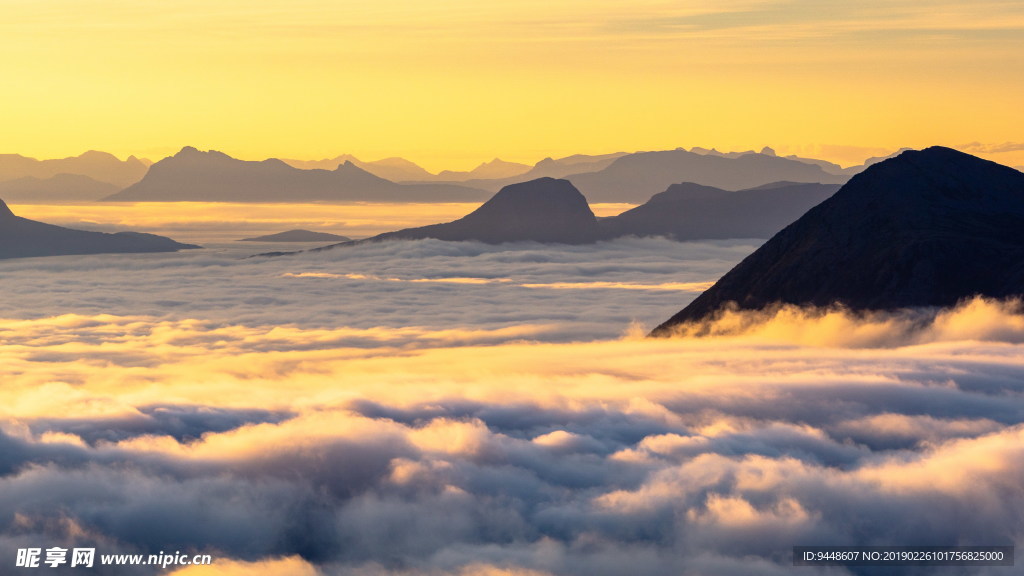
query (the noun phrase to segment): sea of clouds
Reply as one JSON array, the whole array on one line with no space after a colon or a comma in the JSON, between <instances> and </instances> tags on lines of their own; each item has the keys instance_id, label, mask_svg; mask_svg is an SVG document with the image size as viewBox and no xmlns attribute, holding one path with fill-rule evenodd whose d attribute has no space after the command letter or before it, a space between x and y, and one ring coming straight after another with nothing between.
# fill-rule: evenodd
<instances>
[{"instance_id":1,"label":"sea of clouds","mask_svg":"<svg viewBox=\"0 0 1024 576\"><path fill-rule=\"evenodd\" d=\"M1024 541L1024 321L1019 304L972 299L952 310L856 315L840 310L782 308L765 313L734 313L663 340L641 337L753 249L755 242L692 244L633 239L580 247L433 242L390 243L276 258L244 258L225 252L39 259L0 262L0 563L12 567L18 547L95 546L98 553L202 552L216 556L214 568L93 570L95 574L435 576L876 574L877 569L792 567L793 545L1021 545ZM892 574L1010 574L1014 568L896 568Z\"/></svg>"}]
</instances>

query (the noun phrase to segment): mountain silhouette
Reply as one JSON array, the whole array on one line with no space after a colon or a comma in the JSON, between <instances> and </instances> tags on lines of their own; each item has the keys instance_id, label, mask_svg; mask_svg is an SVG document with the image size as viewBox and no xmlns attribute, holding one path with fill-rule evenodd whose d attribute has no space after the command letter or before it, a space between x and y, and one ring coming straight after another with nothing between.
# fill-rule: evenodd
<instances>
[{"instance_id":1,"label":"mountain silhouette","mask_svg":"<svg viewBox=\"0 0 1024 576\"><path fill-rule=\"evenodd\" d=\"M510 184L520 183L547 177L559 179L571 174L576 174L601 170L609 165L618 158L628 154L620 152L601 155L585 155L579 154L557 159L546 158L538 162L531 168L516 175L500 178L476 176L472 179L460 180L461 184L489 191L493 193ZM480 170L486 165L482 165L476 169Z\"/></svg>"},{"instance_id":2,"label":"mountain silhouette","mask_svg":"<svg viewBox=\"0 0 1024 576\"><path fill-rule=\"evenodd\" d=\"M500 179L516 177L524 174L531 170L532 166L506 161L496 158L491 161L482 163L470 171L455 171L445 170L436 175L436 180L443 181L455 181L464 182L468 180Z\"/></svg>"},{"instance_id":3,"label":"mountain silhouette","mask_svg":"<svg viewBox=\"0 0 1024 576\"><path fill-rule=\"evenodd\" d=\"M108 233L75 230L38 222L16 216L4 202L0 199L0 259L63 255L79 255L109 253L134 253L167 252L200 247L176 242L168 238L156 235L132 232Z\"/></svg>"},{"instance_id":4,"label":"mountain silhouette","mask_svg":"<svg viewBox=\"0 0 1024 576\"><path fill-rule=\"evenodd\" d=\"M96 151L88 151L79 156L60 159L39 160L15 154L0 154L0 181L12 180L28 177L43 179L51 178L59 174L73 174L86 176L97 181L112 184L121 189L142 179L148 168L147 163L132 156L123 161L108 153Z\"/></svg>"},{"instance_id":5,"label":"mountain silhouette","mask_svg":"<svg viewBox=\"0 0 1024 576\"><path fill-rule=\"evenodd\" d=\"M374 161L362 161L350 154L344 154L331 159L315 160L280 159L285 163L293 167L305 170L313 169L334 170L348 161L360 168L376 176L395 182L415 180L426 180L436 177L418 165L408 160L397 157L392 157Z\"/></svg>"},{"instance_id":6,"label":"mountain silhouette","mask_svg":"<svg viewBox=\"0 0 1024 576\"><path fill-rule=\"evenodd\" d=\"M674 184L665 191L654 195L644 204L613 217L601 219L599 223L604 235L610 238L629 235L642 236L663 236L680 241L737 238L769 238L811 208L836 192L841 187L836 184L777 182L765 186L734 192L692 183Z\"/></svg>"},{"instance_id":7,"label":"mountain silhouette","mask_svg":"<svg viewBox=\"0 0 1024 576\"><path fill-rule=\"evenodd\" d=\"M848 177L828 173L819 166L767 154L747 153L732 158L719 155L700 154L681 149L666 151L636 153L619 158L600 171L565 176L585 195L589 202L623 202L639 204L675 183L688 182L730 190L741 190L779 181L843 184Z\"/></svg>"},{"instance_id":8,"label":"mountain silhouette","mask_svg":"<svg viewBox=\"0 0 1024 576\"><path fill-rule=\"evenodd\" d=\"M347 237L334 234L297 229L274 234L250 238L246 238L239 241L252 242L339 242L352 241Z\"/></svg>"},{"instance_id":9,"label":"mountain silhouette","mask_svg":"<svg viewBox=\"0 0 1024 576\"><path fill-rule=\"evenodd\" d=\"M362 201L375 202L476 202L487 198L488 192L467 187L444 184L398 184L373 175L348 161L332 171L315 169L305 170L295 168L280 160L248 161L239 160L217 151L203 152L191 147L185 147L177 154L153 164L142 181L104 199L110 201L155 201L270 202Z\"/></svg>"},{"instance_id":10,"label":"mountain silhouette","mask_svg":"<svg viewBox=\"0 0 1024 576\"><path fill-rule=\"evenodd\" d=\"M597 241L600 235L596 218L584 198L569 181L550 178L542 178L533 181L506 186L473 212L456 221L390 232L350 244L402 239L408 240L429 238L452 241L477 241L494 244L507 242L528 241L552 243L579 244Z\"/></svg>"},{"instance_id":11,"label":"mountain silhouette","mask_svg":"<svg viewBox=\"0 0 1024 576\"><path fill-rule=\"evenodd\" d=\"M1000 298L1024 294L1024 174L1010 168L947 148L934 147L919 151L907 151L894 158L877 163L855 177L830 198L817 205L750 255L688 306L653 331L653 335L666 335L677 324L709 319L724 306L731 305L743 309L760 309L776 303L820 306L841 305L853 310L884 310L911 307L943 307L975 295Z\"/></svg>"},{"instance_id":12,"label":"mountain silhouette","mask_svg":"<svg viewBox=\"0 0 1024 576\"><path fill-rule=\"evenodd\" d=\"M86 202L97 201L118 191L118 186L105 182L101 182L80 174L58 174L47 178L40 178L29 176L0 182L0 196L9 202L16 203L76 202Z\"/></svg>"},{"instance_id":13,"label":"mountain silhouette","mask_svg":"<svg viewBox=\"0 0 1024 576\"><path fill-rule=\"evenodd\" d=\"M339 245L355 245L386 240L412 240L429 238L452 241L479 241L489 243L524 241L576 244L589 243L626 236L662 236L681 241L703 239L739 238L767 238L838 189L838 185L779 182L759 188L735 192L689 183L674 185L664 192L655 195L645 204L616 216L596 219L582 194L568 181L563 179L541 178L530 182L508 185L475 211L456 221L390 232L362 240L343 243Z\"/></svg>"}]
</instances>

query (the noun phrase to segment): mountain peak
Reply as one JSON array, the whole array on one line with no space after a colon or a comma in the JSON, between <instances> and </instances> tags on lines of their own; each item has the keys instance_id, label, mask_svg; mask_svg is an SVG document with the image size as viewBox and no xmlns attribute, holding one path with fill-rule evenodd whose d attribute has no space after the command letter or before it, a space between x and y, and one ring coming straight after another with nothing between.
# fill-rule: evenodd
<instances>
[{"instance_id":1,"label":"mountain peak","mask_svg":"<svg viewBox=\"0 0 1024 576\"><path fill-rule=\"evenodd\" d=\"M655 330L654 334L665 334L676 324L707 320L730 302L740 309L761 309L778 303L817 307L838 304L853 310L885 310L909 307L952 306L962 299L978 295L1000 298L1024 294L1024 174L1004 166L944 147L933 147L918 151L908 151L874 165L854 177L836 193L770 239L683 310Z\"/></svg>"},{"instance_id":2,"label":"mountain peak","mask_svg":"<svg viewBox=\"0 0 1024 576\"><path fill-rule=\"evenodd\" d=\"M172 157L176 159L202 159L211 160L215 159L224 160L235 160L234 158L222 152L215 150L203 151L191 146L185 146L177 153Z\"/></svg>"},{"instance_id":3,"label":"mountain peak","mask_svg":"<svg viewBox=\"0 0 1024 576\"><path fill-rule=\"evenodd\" d=\"M97 160L101 161L110 160L117 162L119 161L114 155L107 152L92 150L88 150L80 155L78 158L85 160Z\"/></svg>"},{"instance_id":4,"label":"mountain peak","mask_svg":"<svg viewBox=\"0 0 1024 576\"><path fill-rule=\"evenodd\" d=\"M593 242L599 238L597 220L582 194L568 180L545 177L506 186L481 206L461 219L452 222L408 229L381 235L369 240L433 238L452 241L478 241L495 244L506 242L531 241L575 244Z\"/></svg>"},{"instance_id":5,"label":"mountain peak","mask_svg":"<svg viewBox=\"0 0 1024 576\"><path fill-rule=\"evenodd\" d=\"M493 217L505 221L549 220L553 222L564 218L567 224L581 220L596 220L585 198L568 180L545 177L525 182L506 186L474 212L468 215L466 219L481 219Z\"/></svg>"}]
</instances>

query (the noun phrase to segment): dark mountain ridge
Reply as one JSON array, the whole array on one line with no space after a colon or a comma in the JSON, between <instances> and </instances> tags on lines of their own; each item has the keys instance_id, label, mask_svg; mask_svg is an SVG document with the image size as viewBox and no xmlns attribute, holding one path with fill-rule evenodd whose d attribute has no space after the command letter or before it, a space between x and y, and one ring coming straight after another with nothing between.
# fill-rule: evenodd
<instances>
[{"instance_id":1,"label":"dark mountain ridge","mask_svg":"<svg viewBox=\"0 0 1024 576\"><path fill-rule=\"evenodd\" d=\"M76 230L43 223L16 216L4 202L0 199L0 259L63 255L84 255L89 254L170 252L186 249L199 248L199 246L178 243L168 238L150 234L131 232L107 233Z\"/></svg>"},{"instance_id":2,"label":"dark mountain ridge","mask_svg":"<svg viewBox=\"0 0 1024 576\"><path fill-rule=\"evenodd\" d=\"M856 176L831 197L771 238L683 310L655 329L652 335L666 335L676 324L707 320L725 305L744 309L761 309L777 303L816 306L840 305L856 311L949 306L975 295L1002 298L1024 294L1024 175L1014 169L947 148L934 147L919 151L907 151L894 158L877 163Z\"/></svg>"}]
</instances>

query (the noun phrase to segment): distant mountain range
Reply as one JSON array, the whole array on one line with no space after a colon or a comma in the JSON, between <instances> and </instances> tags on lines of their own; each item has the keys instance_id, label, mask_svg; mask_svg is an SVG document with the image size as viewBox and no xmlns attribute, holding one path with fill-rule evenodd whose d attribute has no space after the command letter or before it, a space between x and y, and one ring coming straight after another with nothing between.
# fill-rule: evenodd
<instances>
[{"instance_id":1,"label":"distant mountain range","mask_svg":"<svg viewBox=\"0 0 1024 576\"><path fill-rule=\"evenodd\" d=\"M780 232L725 275L688 306L653 331L654 336L667 334L678 324L712 319L723 306L757 310L776 304L827 306L838 304L852 310L886 310L909 307L944 307L976 295L1000 298L1024 295L1024 174L1013 169L947 148L934 147L919 151L907 151L894 158L877 163L853 178L836 193Z\"/></svg>"},{"instance_id":2,"label":"distant mountain range","mask_svg":"<svg viewBox=\"0 0 1024 576\"><path fill-rule=\"evenodd\" d=\"M34 221L16 216L1 199L0 202L0 259L63 255L79 255L109 253L136 253L169 252L200 247L176 242L166 237L133 232L107 233L75 230Z\"/></svg>"},{"instance_id":3,"label":"distant mountain range","mask_svg":"<svg viewBox=\"0 0 1024 576\"><path fill-rule=\"evenodd\" d=\"M0 181L0 196L13 203L84 202L97 201L119 191L120 187L110 183L97 181L85 175L61 173L47 178L28 176L12 180Z\"/></svg>"},{"instance_id":4,"label":"distant mountain range","mask_svg":"<svg viewBox=\"0 0 1024 576\"><path fill-rule=\"evenodd\" d=\"M396 183L376 176L348 161L333 170L295 168L280 160L242 161L216 151L203 152L187 146L177 154L153 164L141 181L104 199L110 201L313 202L322 201L441 202L478 202L486 199L490 193L470 186L486 182L494 183L508 180L470 180L463 183L417 182ZM820 166L760 153L746 154L732 158L676 150L596 157L577 156L559 160L543 161L522 176L545 172L552 174L592 169L597 171L574 173L565 177L591 202L640 203L674 183L691 182L728 190L745 189L778 181L830 183L843 183L848 177L825 172ZM506 170L508 166L483 165L484 170Z\"/></svg>"},{"instance_id":5,"label":"distant mountain range","mask_svg":"<svg viewBox=\"0 0 1024 576\"><path fill-rule=\"evenodd\" d=\"M333 170L347 161L376 176L400 183L435 183L440 182L459 183L486 190L495 191L508 184L544 177L562 177L571 173L602 169L625 152L595 156L576 155L558 159L546 158L533 166L524 164L504 161L498 158L482 163L470 171L455 171L445 170L437 174L433 174L412 162L401 158L388 158L376 161L364 162L351 155L341 155L331 159L310 161L283 159L285 163L300 169L318 169Z\"/></svg>"},{"instance_id":6,"label":"distant mountain range","mask_svg":"<svg viewBox=\"0 0 1024 576\"><path fill-rule=\"evenodd\" d=\"M819 166L766 154L744 154L734 158L696 153L684 150L633 153L617 159L601 171L565 176L592 202L618 202L641 203L675 183L688 182L729 190L740 190L780 181L843 184L849 177L827 173Z\"/></svg>"},{"instance_id":7,"label":"distant mountain range","mask_svg":"<svg viewBox=\"0 0 1024 576\"><path fill-rule=\"evenodd\" d=\"M487 192L463 186L444 184L398 184L373 175L350 162L343 164L332 171L316 169L308 170L297 169L280 160L242 161L216 151L203 152L187 146L175 155L153 164L142 181L104 199L110 201L295 202L341 201L392 202L476 202L487 198Z\"/></svg>"},{"instance_id":8,"label":"distant mountain range","mask_svg":"<svg viewBox=\"0 0 1024 576\"><path fill-rule=\"evenodd\" d=\"M297 229L273 234L239 240L246 242L342 242L351 241L349 237L328 233Z\"/></svg>"},{"instance_id":9,"label":"distant mountain range","mask_svg":"<svg viewBox=\"0 0 1024 576\"><path fill-rule=\"evenodd\" d=\"M89 151L79 156L60 159L39 160L15 154L0 154L0 181L15 180L28 177L39 179L47 179L62 174L71 174L87 176L93 180L112 184L120 189L141 180L147 171L149 163L132 156L122 162L114 156L105 152Z\"/></svg>"},{"instance_id":10,"label":"distant mountain range","mask_svg":"<svg viewBox=\"0 0 1024 576\"><path fill-rule=\"evenodd\" d=\"M638 204L674 183L691 182L733 192L779 181L841 184L865 166L844 168L830 162L793 156L782 158L767 146L759 152L724 152L700 148L648 152L581 155L544 159L533 166L494 159L466 172L446 171L434 175L411 161L394 157L365 163L350 155L315 161L270 159L257 162L239 160L217 151L203 152L188 146L176 154L153 164L132 157L123 162L108 154L93 151L74 158L40 161L12 154L0 157L0 188L11 202L60 202L98 200L133 201L314 202L381 201L392 202L479 202L508 185L546 177L570 180L589 201ZM866 166L880 159L868 159Z\"/></svg>"},{"instance_id":11,"label":"distant mountain range","mask_svg":"<svg viewBox=\"0 0 1024 576\"><path fill-rule=\"evenodd\" d=\"M347 154L328 159L311 161L305 160L282 159L287 165L304 170L317 169L332 171L345 164L350 163L376 176L396 182L433 179L434 175L411 161L402 158L394 157L368 162L362 161L352 155Z\"/></svg>"},{"instance_id":12,"label":"distant mountain range","mask_svg":"<svg viewBox=\"0 0 1024 576\"><path fill-rule=\"evenodd\" d=\"M471 177L459 179L463 184L489 191L495 192L508 185L547 177L552 178L563 178L571 174L599 171L605 168L617 159L629 154L623 152L600 155L575 155L557 159L547 158L540 161L532 167L528 167L520 173L503 177L485 176L483 168L488 164L483 164L472 172L463 174ZM445 171L433 178L440 181ZM516 166L526 166L520 164Z\"/></svg>"},{"instance_id":13,"label":"distant mountain range","mask_svg":"<svg viewBox=\"0 0 1024 576\"><path fill-rule=\"evenodd\" d=\"M529 172L532 167L525 164L504 161L496 158L489 162L482 163L470 171L456 171L444 170L436 175L435 179L439 181L460 181L498 179L516 177Z\"/></svg>"}]
</instances>

